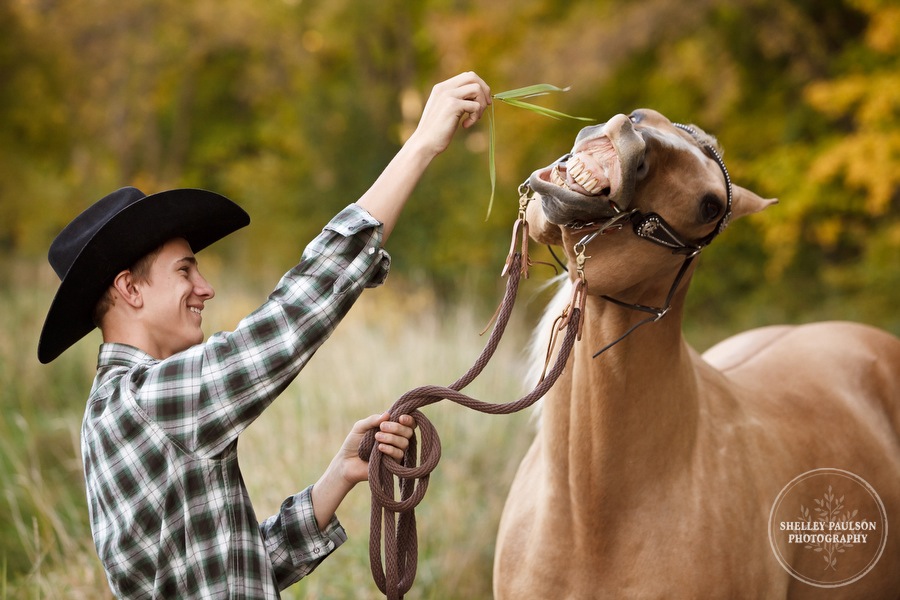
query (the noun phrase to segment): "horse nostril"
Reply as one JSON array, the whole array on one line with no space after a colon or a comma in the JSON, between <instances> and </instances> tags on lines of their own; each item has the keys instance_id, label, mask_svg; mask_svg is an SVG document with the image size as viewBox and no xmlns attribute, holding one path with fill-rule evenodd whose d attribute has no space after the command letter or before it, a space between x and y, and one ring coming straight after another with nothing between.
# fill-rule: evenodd
<instances>
[{"instance_id":1,"label":"horse nostril","mask_svg":"<svg viewBox=\"0 0 900 600\"><path fill-rule=\"evenodd\" d=\"M649 170L649 166L646 160L641 160L641 161L636 170L636 176L638 180L642 180L647 175Z\"/></svg>"}]
</instances>

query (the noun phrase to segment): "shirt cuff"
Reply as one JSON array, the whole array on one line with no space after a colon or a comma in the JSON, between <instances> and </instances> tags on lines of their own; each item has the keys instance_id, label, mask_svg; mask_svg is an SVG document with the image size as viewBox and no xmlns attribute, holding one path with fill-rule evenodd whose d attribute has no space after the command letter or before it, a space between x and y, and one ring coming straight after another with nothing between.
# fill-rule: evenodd
<instances>
[{"instance_id":1,"label":"shirt cuff","mask_svg":"<svg viewBox=\"0 0 900 600\"><path fill-rule=\"evenodd\" d=\"M334 217L324 228L348 237L368 228L375 228L382 229L383 224L371 215L371 214L358 204L354 203L349 205Z\"/></svg>"},{"instance_id":2,"label":"shirt cuff","mask_svg":"<svg viewBox=\"0 0 900 600\"><path fill-rule=\"evenodd\" d=\"M364 241L365 246L364 252L373 258L372 263L375 267L375 271L365 285L366 288L374 288L383 284L390 270L391 264L391 255L382 248L383 230L383 224L358 204L354 203L347 206L328 222L323 229L347 238L353 237L368 229L372 230L370 235Z\"/></svg>"},{"instance_id":3,"label":"shirt cuff","mask_svg":"<svg viewBox=\"0 0 900 600\"><path fill-rule=\"evenodd\" d=\"M312 485L301 492L290 498L286 499L282 506L281 513L287 524L286 529L292 562L296 565L318 563L341 545L347 540L347 534L337 518L333 516L323 531L319 529L314 512L311 493Z\"/></svg>"}]
</instances>

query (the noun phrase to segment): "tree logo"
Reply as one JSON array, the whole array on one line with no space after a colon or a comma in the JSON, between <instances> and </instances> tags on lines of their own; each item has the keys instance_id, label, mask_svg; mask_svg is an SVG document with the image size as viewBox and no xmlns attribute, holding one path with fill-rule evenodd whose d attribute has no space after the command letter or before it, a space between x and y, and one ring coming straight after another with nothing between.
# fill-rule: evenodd
<instances>
[{"instance_id":1,"label":"tree logo","mask_svg":"<svg viewBox=\"0 0 900 600\"><path fill-rule=\"evenodd\" d=\"M777 497L771 511L769 521L769 540L773 551L780 564L794 577L810 585L828 588L844 586L859 580L875 566L885 548L888 526L885 508L878 494L870 484L855 474L839 469L823 468L806 472L790 482Z\"/></svg>"}]
</instances>

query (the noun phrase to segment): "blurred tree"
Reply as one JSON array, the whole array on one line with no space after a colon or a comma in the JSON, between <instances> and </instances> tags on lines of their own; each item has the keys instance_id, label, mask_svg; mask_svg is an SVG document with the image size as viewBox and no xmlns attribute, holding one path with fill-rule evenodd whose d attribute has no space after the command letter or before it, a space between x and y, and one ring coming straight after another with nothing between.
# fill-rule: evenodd
<instances>
[{"instance_id":1,"label":"blurred tree","mask_svg":"<svg viewBox=\"0 0 900 600\"><path fill-rule=\"evenodd\" d=\"M806 317L811 304L827 314L859 318L900 330L889 308L897 303L898 121L897 8L884 0L699 0L688 7L679 0L439 0L360 3L349 0L286 0L275 2L149 0L139 3L9 0L0 7L0 66L8 83L0 93L0 246L10 253L43 254L54 232L91 201L119 185L135 184L149 192L172 186L210 187L233 197L250 211L254 225L221 250L242 273L267 279L287 267L333 212L359 197L414 127L431 84L462 70L475 69L498 91L543 82L572 87L570 94L541 100L558 109L599 119L643 105L657 108L675 120L693 122L719 137L736 181L782 201L763 216L740 222L705 255L692 292L711 321L742 314L746 323ZM466 133L427 173L391 244L398 274L424 273L448 298L459 292L461 280L492 297L516 204L516 187L530 172L567 151L581 123L551 120L507 107L496 107L498 198L488 220L487 124Z\"/></svg>"},{"instance_id":2,"label":"blurred tree","mask_svg":"<svg viewBox=\"0 0 900 600\"><path fill-rule=\"evenodd\" d=\"M762 219L767 245L780 249L767 264L768 281L788 283L807 291L796 296L793 316L818 305L820 311L811 318L838 311L848 318L875 322L900 333L900 319L895 308L900 297L900 170L900 7L880 0L859 0L848 3L855 12L821 27L834 33L831 56L822 57L806 84L798 88L804 117L785 127L785 141L761 156L750 166L760 180L783 189L784 209ZM846 38L846 43L836 44L838 38Z\"/></svg>"}]
</instances>

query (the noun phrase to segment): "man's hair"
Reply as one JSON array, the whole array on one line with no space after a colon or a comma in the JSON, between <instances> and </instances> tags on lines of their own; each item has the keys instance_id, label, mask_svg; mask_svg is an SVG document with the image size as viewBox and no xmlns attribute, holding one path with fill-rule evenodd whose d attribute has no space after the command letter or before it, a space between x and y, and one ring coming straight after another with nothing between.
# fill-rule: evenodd
<instances>
[{"instance_id":1,"label":"man's hair","mask_svg":"<svg viewBox=\"0 0 900 600\"><path fill-rule=\"evenodd\" d=\"M160 246L149 252L133 263L128 269L131 273L135 283L144 283L150 281L150 271L154 262L159 255L162 249L162 244ZM100 327L103 318L109 310L114 305L114 298L112 292L112 285L109 286L95 305L92 315L93 322L96 327Z\"/></svg>"}]
</instances>

